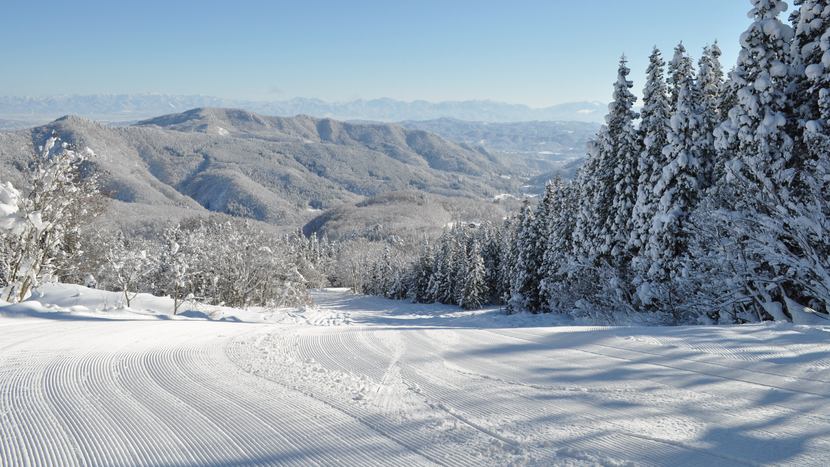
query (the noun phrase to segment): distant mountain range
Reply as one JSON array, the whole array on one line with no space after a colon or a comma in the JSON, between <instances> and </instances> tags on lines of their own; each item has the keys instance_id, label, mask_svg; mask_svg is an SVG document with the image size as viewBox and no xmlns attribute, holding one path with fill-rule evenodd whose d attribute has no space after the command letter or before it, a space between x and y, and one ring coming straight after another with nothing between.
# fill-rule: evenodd
<instances>
[{"instance_id":1,"label":"distant mountain range","mask_svg":"<svg viewBox=\"0 0 830 467\"><path fill-rule=\"evenodd\" d=\"M556 169L555 162L499 154L479 146L449 141L425 130L405 128L399 124L346 122L306 116L290 117L269 117L239 109L198 108L182 113L166 115L123 127L114 127L70 115L40 127L0 133L0 180L10 180L17 186L24 186L23 174L33 147L38 147L55 131L66 142L91 149L98 155L93 161L106 175L119 203L119 212L140 218L141 222L154 218L163 223L183 215L217 212L254 219L286 227L300 227L325 209L353 204L389 192L423 193L432 196L451 196L491 205L503 193L520 197L528 178Z\"/></svg>"},{"instance_id":2,"label":"distant mountain range","mask_svg":"<svg viewBox=\"0 0 830 467\"><path fill-rule=\"evenodd\" d=\"M407 128L428 131L453 141L479 146L504 153L535 159L541 159L555 161L571 161L584 157L588 140L593 139L600 128L600 124L592 122L535 121L503 123L473 122L463 121L451 118L442 118L428 121L404 121L398 123Z\"/></svg>"},{"instance_id":3,"label":"distant mountain range","mask_svg":"<svg viewBox=\"0 0 830 467\"><path fill-rule=\"evenodd\" d=\"M571 121L584 122L602 122L607 111L606 105L598 102L574 102L538 109L519 104L510 104L487 100L431 102L423 101L404 102L386 98L371 100L357 100L350 102L328 102L318 99L296 98L284 101L268 102L243 101L204 96L147 93L118 95L104 94L89 95L15 96L0 97L0 130L18 129L45 123L66 115L75 115L107 123L125 122L130 123L143 119L205 107L240 108L263 115L276 116L306 115L319 118L330 118L343 121L362 120L382 122L417 121L447 118L477 122Z\"/></svg>"}]
</instances>

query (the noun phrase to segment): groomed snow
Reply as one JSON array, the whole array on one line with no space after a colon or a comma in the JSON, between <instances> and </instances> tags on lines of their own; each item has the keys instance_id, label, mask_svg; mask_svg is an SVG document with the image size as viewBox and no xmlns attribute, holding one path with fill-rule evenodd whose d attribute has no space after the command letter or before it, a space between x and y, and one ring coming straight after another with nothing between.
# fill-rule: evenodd
<instances>
[{"instance_id":1,"label":"groomed snow","mask_svg":"<svg viewBox=\"0 0 830 467\"><path fill-rule=\"evenodd\" d=\"M830 465L830 323L810 326L775 323L745 326L651 328L574 326L561 316L501 315L497 309L469 312L441 305L418 305L356 295L333 288L314 292L315 307L303 310L240 310L187 307L183 316L171 317L172 301L140 295L127 310L118 295L76 286L48 286L24 304L0 306L0 465L160 465L168 466L293 465L474 465L631 466Z\"/></svg>"}]
</instances>

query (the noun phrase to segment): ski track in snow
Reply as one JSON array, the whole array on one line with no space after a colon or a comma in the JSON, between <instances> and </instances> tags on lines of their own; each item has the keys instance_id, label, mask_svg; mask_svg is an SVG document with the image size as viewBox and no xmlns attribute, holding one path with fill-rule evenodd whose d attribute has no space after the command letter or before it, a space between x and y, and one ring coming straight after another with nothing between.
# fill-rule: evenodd
<instances>
[{"instance_id":1,"label":"ski track in snow","mask_svg":"<svg viewBox=\"0 0 830 467\"><path fill-rule=\"evenodd\" d=\"M90 319L94 312L57 319L0 316L0 466L146 466L316 465L572 466L830 466L830 327L781 325L657 328L550 327L505 327L494 314L467 314L448 307L410 305L335 291L319 291L316 309L286 313L288 324L138 318Z\"/></svg>"}]
</instances>

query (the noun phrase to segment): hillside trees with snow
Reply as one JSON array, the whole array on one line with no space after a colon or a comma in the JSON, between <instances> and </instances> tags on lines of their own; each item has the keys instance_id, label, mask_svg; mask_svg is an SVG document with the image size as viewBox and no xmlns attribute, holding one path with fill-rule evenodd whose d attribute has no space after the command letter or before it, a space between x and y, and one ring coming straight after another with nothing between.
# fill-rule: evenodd
<instances>
[{"instance_id":1,"label":"hillside trees with snow","mask_svg":"<svg viewBox=\"0 0 830 467\"><path fill-rule=\"evenodd\" d=\"M808 162L809 158L802 144L798 144L798 114L804 110L794 107L793 101L801 73L801 67L792 65L802 61L804 46L796 54L791 49L795 30L778 19L779 14L786 9L786 3L773 1L755 1L753 11L754 21L741 37L742 48L733 78L741 86L738 91L738 104L729 111L729 119L716 130L718 148L733 155L727 165L722 190L732 194L727 205L722 206L719 220L731 228L725 240L733 243L754 265L743 271L745 288L760 308L773 317L797 313L796 307L817 300L823 302L826 294L816 296L814 288L827 283L824 263L815 247L823 248L826 243L821 212L825 197L814 179L815 169L825 164L827 153L820 154L815 167Z\"/></svg>"},{"instance_id":2,"label":"hillside trees with snow","mask_svg":"<svg viewBox=\"0 0 830 467\"><path fill-rule=\"evenodd\" d=\"M797 0L791 27L779 19L787 5L777 0L751 0L750 25L740 38L741 50L736 65L724 80L718 43L705 47L696 72L682 44L678 46L664 76L665 63L655 47L647 71L642 118L637 127L625 58L621 61L606 124L588 145L586 161L575 183L552 182L535 208L528 205L507 220L504 228L486 231L500 237L498 261L485 262L489 286L510 311L565 313L599 322L634 319L651 323L739 323L772 319L799 322L826 319L830 303L830 143L827 125L830 107L830 1ZM469 239L469 232L447 231L438 246L423 253L414 270L419 285L430 275L434 292L446 273L468 277L445 250L457 247L459 234ZM418 285L412 298L438 300Z\"/></svg>"}]
</instances>

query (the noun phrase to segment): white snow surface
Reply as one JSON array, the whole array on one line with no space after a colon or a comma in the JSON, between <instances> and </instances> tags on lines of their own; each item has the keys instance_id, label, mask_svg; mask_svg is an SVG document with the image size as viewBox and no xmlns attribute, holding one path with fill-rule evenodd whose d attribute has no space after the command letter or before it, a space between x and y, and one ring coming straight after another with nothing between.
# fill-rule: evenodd
<instances>
[{"instance_id":1,"label":"white snow surface","mask_svg":"<svg viewBox=\"0 0 830 467\"><path fill-rule=\"evenodd\" d=\"M341 288L314 291L314 308L274 310L184 306L181 316L171 316L172 300L138 295L126 309L121 295L75 286L43 286L25 303L0 306L0 466L35 465L249 466L258 465L641 466L830 465L830 323L806 326L778 323L742 326L654 327L580 327L560 316L502 315L497 308L471 312L443 305L419 305L357 295Z\"/></svg>"}]
</instances>

